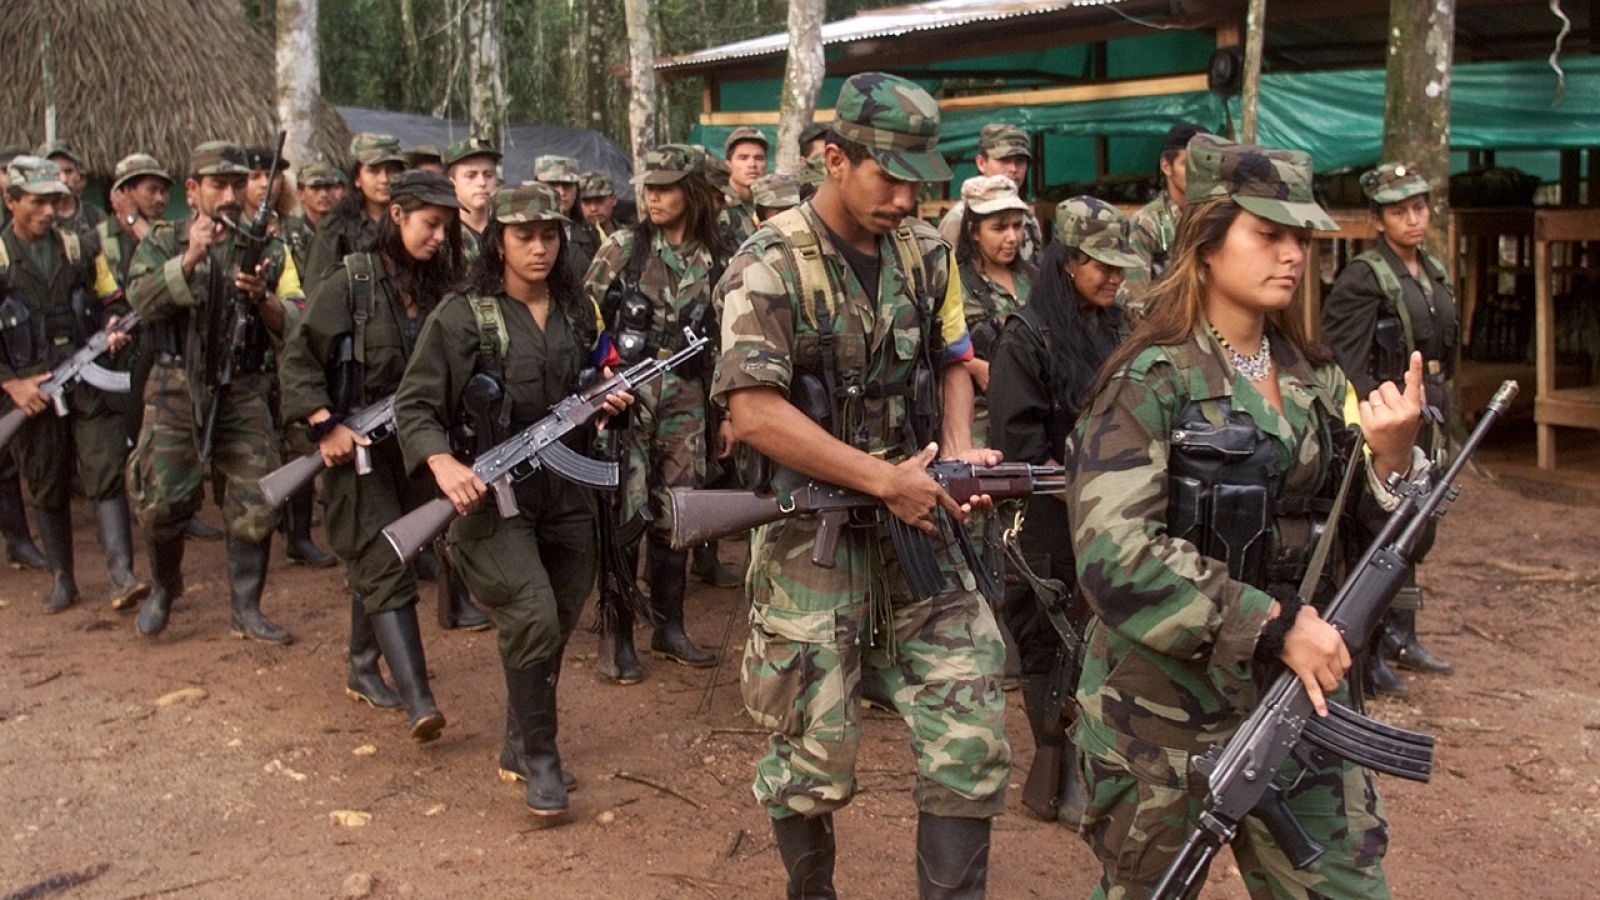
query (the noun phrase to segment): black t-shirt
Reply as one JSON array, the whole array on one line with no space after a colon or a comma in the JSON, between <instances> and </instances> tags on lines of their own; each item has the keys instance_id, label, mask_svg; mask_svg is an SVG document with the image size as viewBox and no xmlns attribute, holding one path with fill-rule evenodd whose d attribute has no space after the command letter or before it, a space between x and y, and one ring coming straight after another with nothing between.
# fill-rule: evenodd
<instances>
[{"instance_id":1,"label":"black t-shirt","mask_svg":"<svg viewBox=\"0 0 1600 900\"><path fill-rule=\"evenodd\" d=\"M851 270L864 289L872 305L876 307L878 300L878 290L881 267L881 258L877 255L868 255L856 249L830 228L824 221L823 225L832 244L845 259Z\"/></svg>"}]
</instances>

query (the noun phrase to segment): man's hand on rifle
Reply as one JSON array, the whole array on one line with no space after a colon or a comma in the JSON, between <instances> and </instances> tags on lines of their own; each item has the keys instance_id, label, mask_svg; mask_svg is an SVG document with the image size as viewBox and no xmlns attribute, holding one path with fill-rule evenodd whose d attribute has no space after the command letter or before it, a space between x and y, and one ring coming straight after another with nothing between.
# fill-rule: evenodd
<instances>
[{"instance_id":1,"label":"man's hand on rifle","mask_svg":"<svg viewBox=\"0 0 1600 900\"><path fill-rule=\"evenodd\" d=\"M342 424L335 426L318 441L318 448L325 466L332 468L350 462L354 455L356 446L370 446L371 440L358 434ZM319 409L308 418L308 424L317 425L331 417L330 411L326 409Z\"/></svg>"},{"instance_id":2,"label":"man's hand on rifle","mask_svg":"<svg viewBox=\"0 0 1600 900\"><path fill-rule=\"evenodd\" d=\"M606 424L611 417L621 414L627 407L635 402L635 396L629 391L616 391L607 394L603 401L603 408L598 414L596 424L596 431L605 431ZM605 367L601 376L609 380L614 374L610 367Z\"/></svg>"},{"instance_id":3,"label":"man's hand on rifle","mask_svg":"<svg viewBox=\"0 0 1600 900\"><path fill-rule=\"evenodd\" d=\"M191 223L188 232L188 246L182 259L181 266L186 275L192 274L195 267L206 258L214 242L221 237L225 228L221 221L204 214L197 214Z\"/></svg>"},{"instance_id":4,"label":"man's hand on rifle","mask_svg":"<svg viewBox=\"0 0 1600 900\"><path fill-rule=\"evenodd\" d=\"M450 500L459 515L466 515L485 493L488 488L472 469L448 454L435 454L426 460L442 494Z\"/></svg>"},{"instance_id":5,"label":"man's hand on rifle","mask_svg":"<svg viewBox=\"0 0 1600 900\"><path fill-rule=\"evenodd\" d=\"M50 404L50 400L40 389L40 384L50 378L50 372L37 375L13 379L0 384L15 406L29 416L36 415Z\"/></svg>"},{"instance_id":6,"label":"man's hand on rifle","mask_svg":"<svg viewBox=\"0 0 1600 900\"><path fill-rule=\"evenodd\" d=\"M1404 474L1410 469L1424 402L1423 381L1423 360L1420 352L1413 352L1404 380L1404 391L1398 390L1392 382L1384 381L1359 404L1359 417L1364 438L1371 449L1375 474L1384 482L1392 474Z\"/></svg>"},{"instance_id":7,"label":"man's hand on rifle","mask_svg":"<svg viewBox=\"0 0 1600 900\"><path fill-rule=\"evenodd\" d=\"M1326 694L1333 692L1351 665L1351 656L1339 631L1321 618L1315 607L1307 604L1298 608L1295 621L1285 635L1280 660L1300 678L1318 715L1327 716ZM1272 609L1272 618L1276 618L1281 608L1275 600Z\"/></svg>"},{"instance_id":8,"label":"man's hand on rifle","mask_svg":"<svg viewBox=\"0 0 1600 900\"><path fill-rule=\"evenodd\" d=\"M887 484L876 494L895 517L926 533L937 532L935 512L941 506L958 522L965 522L967 509L950 497L939 484L926 471L938 454L938 443L930 443L916 455L894 466Z\"/></svg>"},{"instance_id":9,"label":"man's hand on rifle","mask_svg":"<svg viewBox=\"0 0 1600 900\"><path fill-rule=\"evenodd\" d=\"M972 465L985 467L999 465L1003 460L1003 453L997 450L984 448L973 448L946 458L952 459ZM974 510L990 511L993 507L993 500L988 494L971 496L961 503L963 511L969 513Z\"/></svg>"},{"instance_id":10,"label":"man's hand on rifle","mask_svg":"<svg viewBox=\"0 0 1600 900\"><path fill-rule=\"evenodd\" d=\"M111 353L117 353L131 341L132 335L126 332L113 332L107 336L107 350ZM114 315L108 318L105 326L108 330L113 329L121 317Z\"/></svg>"},{"instance_id":11,"label":"man's hand on rifle","mask_svg":"<svg viewBox=\"0 0 1600 900\"><path fill-rule=\"evenodd\" d=\"M247 273L242 270L236 273L234 282L237 289L254 303L259 303L266 297L268 288L264 272L268 263L264 259L252 273Z\"/></svg>"}]
</instances>

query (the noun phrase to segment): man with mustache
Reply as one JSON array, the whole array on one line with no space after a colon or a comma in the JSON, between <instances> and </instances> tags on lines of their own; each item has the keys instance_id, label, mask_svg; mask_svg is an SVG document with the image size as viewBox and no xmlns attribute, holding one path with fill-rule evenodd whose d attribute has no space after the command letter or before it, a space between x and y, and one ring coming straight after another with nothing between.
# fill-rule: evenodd
<instances>
[{"instance_id":1,"label":"man with mustache","mask_svg":"<svg viewBox=\"0 0 1600 900\"><path fill-rule=\"evenodd\" d=\"M934 230L912 216L921 182L949 180L952 172L938 150L939 106L927 92L906 79L876 72L855 75L844 84L823 153L827 175L813 199L769 219L736 253L718 289L724 327L711 400L727 407L734 437L785 469L882 498L885 513L927 533L938 563L932 595L914 595L885 524L856 522L841 530L831 568L814 564L819 525L813 516L800 516L754 532L747 583L753 607L743 672L743 695L752 721L769 733L768 750L757 764L754 791L771 816L790 897L833 897L835 847L832 817L853 795L863 689L887 697L908 724L917 766L917 878L920 897L978 897L986 887L991 818L1003 812L1012 756L1004 731L1001 674L1005 653L998 626L936 513L964 520L974 498L951 498L925 471L938 455L992 465L1001 454L971 448L973 382L962 363L973 355L958 291L949 292L950 247Z\"/></svg>"},{"instance_id":2,"label":"man with mustache","mask_svg":"<svg viewBox=\"0 0 1600 900\"><path fill-rule=\"evenodd\" d=\"M173 602L182 592L183 528L199 502L207 476L226 483L221 502L226 536L231 633L240 637L280 644L292 642L290 633L262 616L260 602L276 515L261 493L259 479L280 465L279 442L265 438L274 432L269 397L274 379L270 339L283 333L286 306L303 302L298 273L283 241L272 236L255 271L240 271L237 261L247 240L234 232L243 219L249 169L243 148L229 142L208 141L193 150L185 186L192 215L180 221L159 223L139 246L130 270L129 299L144 320L157 360L146 387L147 416L127 468L128 489L136 515L149 540L154 588L141 605L136 625L140 634L152 638L165 628ZM213 382L213 351L230 349L230 335L212 335L216 304L232 302L236 291L249 326L243 346L233 348L232 386L221 392ZM201 428L211 403L220 403L210 459L200 459Z\"/></svg>"}]
</instances>

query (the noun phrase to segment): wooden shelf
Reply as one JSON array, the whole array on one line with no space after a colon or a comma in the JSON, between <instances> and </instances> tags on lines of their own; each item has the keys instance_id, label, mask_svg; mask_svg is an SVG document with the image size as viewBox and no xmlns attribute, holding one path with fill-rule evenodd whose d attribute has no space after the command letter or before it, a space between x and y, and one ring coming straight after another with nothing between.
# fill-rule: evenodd
<instances>
[{"instance_id":1,"label":"wooden shelf","mask_svg":"<svg viewBox=\"0 0 1600 900\"><path fill-rule=\"evenodd\" d=\"M1556 427L1570 427L1600 430L1600 384L1556 388L1555 296L1557 277L1573 270L1572 266L1554 264L1552 245L1576 242L1600 242L1600 209L1554 209L1539 211L1535 216L1534 264L1536 287L1535 323L1536 396L1534 417L1537 428L1537 462L1540 469L1556 468Z\"/></svg>"}]
</instances>

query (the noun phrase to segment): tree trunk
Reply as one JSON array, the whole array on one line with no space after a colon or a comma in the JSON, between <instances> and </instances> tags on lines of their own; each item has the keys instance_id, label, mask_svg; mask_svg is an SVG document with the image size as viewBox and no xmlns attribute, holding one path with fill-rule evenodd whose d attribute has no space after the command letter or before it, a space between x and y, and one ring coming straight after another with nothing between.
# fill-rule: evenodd
<instances>
[{"instance_id":1,"label":"tree trunk","mask_svg":"<svg viewBox=\"0 0 1600 900\"><path fill-rule=\"evenodd\" d=\"M1242 79L1241 115L1239 141L1243 143L1255 143L1256 139L1259 96L1259 84L1262 56L1266 34L1266 0L1250 0L1247 10L1245 44L1244 69Z\"/></svg>"},{"instance_id":2,"label":"tree trunk","mask_svg":"<svg viewBox=\"0 0 1600 900\"><path fill-rule=\"evenodd\" d=\"M421 65L421 55L413 0L398 0L399 14L406 71L400 74L403 109L408 112L415 112L418 108L417 76Z\"/></svg>"},{"instance_id":3,"label":"tree trunk","mask_svg":"<svg viewBox=\"0 0 1600 900\"><path fill-rule=\"evenodd\" d=\"M284 146L284 157L298 166L314 158L314 136L317 118L317 102L320 96L320 68L318 34L318 0L278 0L276 7L276 87L278 120L287 134Z\"/></svg>"},{"instance_id":4,"label":"tree trunk","mask_svg":"<svg viewBox=\"0 0 1600 900\"><path fill-rule=\"evenodd\" d=\"M1382 160L1412 165L1429 180L1433 227L1429 232L1427 250L1450 267L1452 255L1447 252L1450 115L1450 92L1455 16L1454 0L1391 0Z\"/></svg>"},{"instance_id":5,"label":"tree trunk","mask_svg":"<svg viewBox=\"0 0 1600 900\"><path fill-rule=\"evenodd\" d=\"M629 127L635 171L642 171L644 154L656 141L656 81L653 68L655 53L652 26L652 0L624 0L625 18L629 45L630 75Z\"/></svg>"},{"instance_id":6,"label":"tree trunk","mask_svg":"<svg viewBox=\"0 0 1600 900\"><path fill-rule=\"evenodd\" d=\"M470 0L466 12L468 83L468 117L472 135L482 137L498 145L506 128L508 103L504 83L504 69L501 47L501 0Z\"/></svg>"},{"instance_id":7,"label":"tree trunk","mask_svg":"<svg viewBox=\"0 0 1600 900\"><path fill-rule=\"evenodd\" d=\"M797 173L801 164L798 142L801 132L812 122L825 75L825 61L821 32L825 11L825 0L790 0L788 14L789 46L781 102L777 144L777 170L788 173Z\"/></svg>"},{"instance_id":8,"label":"tree trunk","mask_svg":"<svg viewBox=\"0 0 1600 900\"><path fill-rule=\"evenodd\" d=\"M602 0L592 0L583 3L583 34L581 38L582 54L578 62L583 72L584 84L583 96L587 98L583 117L575 119L591 129L604 132L608 123L610 102L608 84L610 78L606 58L608 21L613 18L611 4Z\"/></svg>"}]
</instances>

